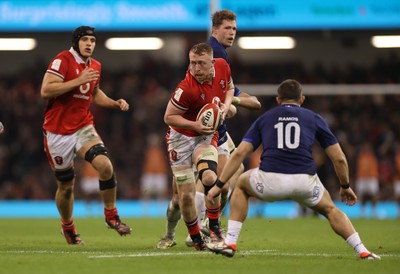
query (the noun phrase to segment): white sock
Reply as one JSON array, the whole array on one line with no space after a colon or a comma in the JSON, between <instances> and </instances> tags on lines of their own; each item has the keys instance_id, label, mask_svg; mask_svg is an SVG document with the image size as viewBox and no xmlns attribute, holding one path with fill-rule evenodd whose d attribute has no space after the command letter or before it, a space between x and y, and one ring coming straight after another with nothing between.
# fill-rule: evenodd
<instances>
[{"instance_id":1,"label":"white sock","mask_svg":"<svg viewBox=\"0 0 400 274\"><path fill-rule=\"evenodd\" d=\"M363 252L369 252L367 248L365 247L360 238L358 233L356 232L350 236L346 239L346 241L359 255Z\"/></svg>"},{"instance_id":2,"label":"white sock","mask_svg":"<svg viewBox=\"0 0 400 274\"><path fill-rule=\"evenodd\" d=\"M176 229L179 221L181 218L181 212L179 207L175 207L172 205L172 201L170 201L170 202L167 209L167 213L166 234L169 238L174 238Z\"/></svg>"},{"instance_id":3,"label":"white sock","mask_svg":"<svg viewBox=\"0 0 400 274\"><path fill-rule=\"evenodd\" d=\"M204 193L200 192L196 192L195 199L195 204L198 216L198 221L199 225L201 225L206 213L206 210Z\"/></svg>"},{"instance_id":4,"label":"white sock","mask_svg":"<svg viewBox=\"0 0 400 274\"><path fill-rule=\"evenodd\" d=\"M236 245L241 231L242 225L244 223L240 222L231 220L228 220L228 229L227 234L225 239L225 243L228 245L234 244Z\"/></svg>"}]
</instances>

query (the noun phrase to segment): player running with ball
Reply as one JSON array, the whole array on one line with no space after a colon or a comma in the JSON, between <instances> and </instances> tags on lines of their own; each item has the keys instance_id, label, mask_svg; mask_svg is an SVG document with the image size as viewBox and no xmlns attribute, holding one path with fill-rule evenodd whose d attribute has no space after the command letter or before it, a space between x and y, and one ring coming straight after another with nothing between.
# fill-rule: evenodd
<instances>
[{"instance_id":1,"label":"player running with ball","mask_svg":"<svg viewBox=\"0 0 400 274\"><path fill-rule=\"evenodd\" d=\"M194 199L196 189L193 165L195 165L200 179L205 189L205 194L212 187L217 177L218 154L217 150L218 132L207 126L203 126L200 120L196 121L197 114L204 105L212 102L216 96L221 102L222 120L226 117L230 108L234 91L230 68L226 61L222 59L213 59L213 51L210 45L203 42L192 47L189 52L189 68L186 74L186 78L178 85L169 102L165 113L164 120L170 127L166 138L170 163L176 184L181 212L194 246L198 250L206 250L206 245L201 236ZM206 202L206 213L210 223L209 225L213 238L218 241L223 240L219 227L220 207L220 197L215 197L212 203Z\"/></svg>"}]
</instances>

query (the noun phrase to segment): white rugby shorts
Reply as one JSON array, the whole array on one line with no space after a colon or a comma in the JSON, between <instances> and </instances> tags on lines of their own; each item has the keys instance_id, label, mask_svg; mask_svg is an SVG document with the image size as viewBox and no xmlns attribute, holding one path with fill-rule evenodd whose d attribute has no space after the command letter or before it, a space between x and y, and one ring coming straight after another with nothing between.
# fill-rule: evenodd
<instances>
[{"instance_id":1,"label":"white rugby shorts","mask_svg":"<svg viewBox=\"0 0 400 274\"><path fill-rule=\"evenodd\" d=\"M289 199L297 202L306 207L312 207L318 204L322 198L325 189L317 174L313 175L303 174L287 174L267 172L255 168L250 175L250 186L259 199L270 202L285 200Z\"/></svg>"},{"instance_id":2,"label":"white rugby shorts","mask_svg":"<svg viewBox=\"0 0 400 274\"><path fill-rule=\"evenodd\" d=\"M215 144L214 135L203 135L192 137L184 135L171 128L166 138L170 164L171 164L171 167L186 166L193 166L194 163L193 154L199 146L205 144L212 145L214 141Z\"/></svg>"},{"instance_id":3,"label":"white rugby shorts","mask_svg":"<svg viewBox=\"0 0 400 274\"><path fill-rule=\"evenodd\" d=\"M76 132L69 135L65 135L55 134L47 131L44 135L45 150L49 161L50 165L56 169L65 169L70 166L74 159L77 151L85 144L90 141L94 141L95 140L101 142L101 139L93 125L89 125L82 128Z\"/></svg>"}]
</instances>

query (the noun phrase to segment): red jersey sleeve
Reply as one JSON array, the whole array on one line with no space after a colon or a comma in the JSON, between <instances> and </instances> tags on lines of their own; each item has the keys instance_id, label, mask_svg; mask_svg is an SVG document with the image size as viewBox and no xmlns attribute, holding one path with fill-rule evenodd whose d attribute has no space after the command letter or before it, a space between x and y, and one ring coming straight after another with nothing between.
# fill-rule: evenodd
<instances>
[{"instance_id":1,"label":"red jersey sleeve","mask_svg":"<svg viewBox=\"0 0 400 274\"><path fill-rule=\"evenodd\" d=\"M63 79L65 79L68 72L69 64L68 66L69 61L65 54L61 53L60 53L51 61L48 67L47 72L54 74L62 78Z\"/></svg>"},{"instance_id":2,"label":"red jersey sleeve","mask_svg":"<svg viewBox=\"0 0 400 274\"><path fill-rule=\"evenodd\" d=\"M192 93L189 87L186 83L186 81L182 81L177 87L174 92L171 98L171 101L174 106L184 111L188 111L192 105L193 104L193 100L192 96L193 92Z\"/></svg>"}]
</instances>

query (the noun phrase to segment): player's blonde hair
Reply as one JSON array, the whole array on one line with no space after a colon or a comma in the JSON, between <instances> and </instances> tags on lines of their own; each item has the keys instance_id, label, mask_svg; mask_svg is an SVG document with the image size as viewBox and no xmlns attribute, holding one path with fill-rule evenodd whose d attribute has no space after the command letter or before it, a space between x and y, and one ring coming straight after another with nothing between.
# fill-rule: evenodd
<instances>
[{"instance_id":1,"label":"player's blonde hair","mask_svg":"<svg viewBox=\"0 0 400 274\"><path fill-rule=\"evenodd\" d=\"M192 52L197 55L203 55L205 54L213 56L213 50L211 46L209 44L205 43L201 43L194 45L190 50L190 52Z\"/></svg>"}]
</instances>

